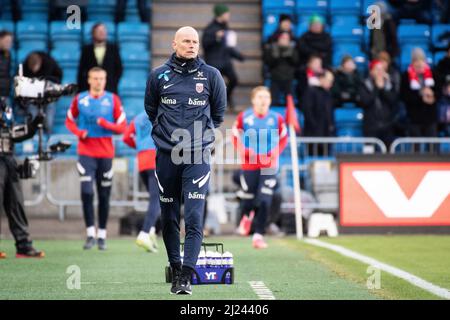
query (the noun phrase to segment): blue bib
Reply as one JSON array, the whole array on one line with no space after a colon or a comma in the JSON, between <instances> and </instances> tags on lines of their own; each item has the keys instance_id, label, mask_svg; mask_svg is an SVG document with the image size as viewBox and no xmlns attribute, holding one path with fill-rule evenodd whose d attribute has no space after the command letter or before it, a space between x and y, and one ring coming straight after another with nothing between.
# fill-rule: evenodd
<instances>
[{"instance_id":1,"label":"blue bib","mask_svg":"<svg viewBox=\"0 0 450 320\"><path fill-rule=\"evenodd\" d=\"M273 149L279 144L279 137L278 114L269 110L267 114L262 118L257 117L254 113L253 109L247 109L243 115L243 127L244 133L242 137L241 137L244 147L253 149L257 154L266 154Z\"/></svg>"},{"instance_id":2,"label":"blue bib","mask_svg":"<svg viewBox=\"0 0 450 320\"><path fill-rule=\"evenodd\" d=\"M88 90L79 94L77 103L79 111L78 122L78 127L82 130L87 130L89 137L99 138L104 137L110 137L114 134L109 130L103 128L97 124L97 119L101 117L110 122L114 122L114 103L113 94L109 92L105 92L103 96L99 98L94 98L90 96Z\"/></svg>"},{"instance_id":3,"label":"blue bib","mask_svg":"<svg viewBox=\"0 0 450 320\"><path fill-rule=\"evenodd\" d=\"M154 142L151 136L152 125L150 121L146 112L142 112L134 118L134 122L136 134L135 136L136 142L136 148L138 152L156 149Z\"/></svg>"}]
</instances>

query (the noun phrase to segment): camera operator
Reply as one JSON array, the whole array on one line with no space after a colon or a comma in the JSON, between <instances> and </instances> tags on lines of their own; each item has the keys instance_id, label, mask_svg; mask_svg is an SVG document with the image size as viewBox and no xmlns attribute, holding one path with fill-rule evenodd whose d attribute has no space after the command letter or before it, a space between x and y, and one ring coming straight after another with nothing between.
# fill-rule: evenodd
<instances>
[{"instance_id":1,"label":"camera operator","mask_svg":"<svg viewBox=\"0 0 450 320\"><path fill-rule=\"evenodd\" d=\"M38 115L33 121L23 125L17 125L13 123L12 111L3 100L0 100L0 204L6 214L11 232L16 242L16 258L41 258L45 256L44 252L36 250L32 245L28 230L28 222L25 213L24 202L24 198L19 178L29 178L33 169L31 164L27 159L23 165L18 165L13 155L14 147L14 143L23 141L32 138L36 132L40 124L42 124L44 119L42 115ZM0 252L0 259L6 257L6 253Z\"/></svg>"}]
</instances>

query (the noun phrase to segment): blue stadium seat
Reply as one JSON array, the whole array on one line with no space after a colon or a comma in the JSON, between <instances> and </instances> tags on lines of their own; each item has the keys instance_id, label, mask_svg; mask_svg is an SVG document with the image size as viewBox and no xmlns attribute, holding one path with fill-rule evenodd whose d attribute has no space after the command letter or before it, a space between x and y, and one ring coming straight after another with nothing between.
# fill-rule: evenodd
<instances>
[{"instance_id":1,"label":"blue stadium seat","mask_svg":"<svg viewBox=\"0 0 450 320\"><path fill-rule=\"evenodd\" d=\"M131 120L137 115L144 110L144 97L142 96L143 97L138 97L122 98L122 104L125 112L129 121Z\"/></svg>"},{"instance_id":2,"label":"blue stadium seat","mask_svg":"<svg viewBox=\"0 0 450 320\"><path fill-rule=\"evenodd\" d=\"M295 0L263 0L262 3L262 12L263 16L267 15L270 12L274 12L274 10L285 10L285 13L290 14L294 14Z\"/></svg>"},{"instance_id":3,"label":"blue stadium seat","mask_svg":"<svg viewBox=\"0 0 450 320\"><path fill-rule=\"evenodd\" d=\"M270 9L264 16L262 37L263 35L263 41L265 41L274 33L277 28L279 24L279 19L281 14L288 14L292 17L293 17L293 13L290 9L286 10L281 9L281 10Z\"/></svg>"},{"instance_id":4,"label":"blue stadium seat","mask_svg":"<svg viewBox=\"0 0 450 320\"><path fill-rule=\"evenodd\" d=\"M123 73L122 77L129 78L138 78L143 79L144 82L147 78L149 74L150 69L149 71L146 67L145 69L139 68L125 68Z\"/></svg>"},{"instance_id":5,"label":"blue stadium seat","mask_svg":"<svg viewBox=\"0 0 450 320\"><path fill-rule=\"evenodd\" d=\"M332 15L338 14L342 14L355 15L359 16L361 11L361 4L360 0L330 0L329 7L330 9L330 13L332 13Z\"/></svg>"},{"instance_id":6,"label":"blue stadium seat","mask_svg":"<svg viewBox=\"0 0 450 320\"><path fill-rule=\"evenodd\" d=\"M148 69L150 64L150 56L148 51L142 51L138 52L134 50L130 50L126 49L122 49L120 52L122 61L126 68L137 68Z\"/></svg>"},{"instance_id":7,"label":"blue stadium seat","mask_svg":"<svg viewBox=\"0 0 450 320\"><path fill-rule=\"evenodd\" d=\"M435 48L446 49L450 41L450 24L437 24L432 26L432 43ZM448 36L440 40L439 39L440 36L446 34L447 32Z\"/></svg>"},{"instance_id":8,"label":"blue stadium seat","mask_svg":"<svg viewBox=\"0 0 450 320\"><path fill-rule=\"evenodd\" d=\"M77 68L78 66L79 61L80 57L80 51L78 47L76 50L70 51L65 50L61 49L55 49L51 51L51 55L58 63L63 69L66 68Z\"/></svg>"},{"instance_id":9,"label":"blue stadium seat","mask_svg":"<svg viewBox=\"0 0 450 320\"><path fill-rule=\"evenodd\" d=\"M337 108L334 112L336 132L337 132L337 136L351 136L358 137L362 136L362 127L363 113L362 109L358 108Z\"/></svg>"},{"instance_id":10,"label":"blue stadium seat","mask_svg":"<svg viewBox=\"0 0 450 320\"><path fill-rule=\"evenodd\" d=\"M417 24L415 25L400 25L398 28L398 37L400 44L409 43L428 43L430 36L430 29L428 25L423 25Z\"/></svg>"},{"instance_id":11,"label":"blue stadium seat","mask_svg":"<svg viewBox=\"0 0 450 320\"><path fill-rule=\"evenodd\" d=\"M331 17L331 23L333 26L344 25L354 25L356 26L360 25L359 15L338 14L336 14L335 16L334 13Z\"/></svg>"},{"instance_id":12,"label":"blue stadium seat","mask_svg":"<svg viewBox=\"0 0 450 320\"><path fill-rule=\"evenodd\" d=\"M34 21L21 21L16 24L16 37L19 44L19 48L23 48L27 46L36 46L35 50L40 50L43 48L47 49L48 35L48 26L46 22Z\"/></svg>"},{"instance_id":13,"label":"blue stadium seat","mask_svg":"<svg viewBox=\"0 0 450 320\"><path fill-rule=\"evenodd\" d=\"M148 42L150 32L149 25L145 23L135 22L123 22L118 24L117 35L119 42L136 41L144 41Z\"/></svg>"},{"instance_id":14,"label":"blue stadium seat","mask_svg":"<svg viewBox=\"0 0 450 320\"><path fill-rule=\"evenodd\" d=\"M114 22L115 18L116 2L115 0L90 0L87 9L88 15L88 19L92 21Z\"/></svg>"},{"instance_id":15,"label":"blue stadium seat","mask_svg":"<svg viewBox=\"0 0 450 320\"><path fill-rule=\"evenodd\" d=\"M35 21L44 21L48 20L48 0L22 0L22 8L24 8L24 10L22 10L22 19L24 20Z\"/></svg>"},{"instance_id":16,"label":"blue stadium seat","mask_svg":"<svg viewBox=\"0 0 450 320\"><path fill-rule=\"evenodd\" d=\"M15 29L15 26L13 21L2 21L4 20L0 21L0 30L5 30L14 33Z\"/></svg>"},{"instance_id":17,"label":"blue stadium seat","mask_svg":"<svg viewBox=\"0 0 450 320\"><path fill-rule=\"evenodd\" d=\"M297 0L296 5L296 13L299 15L305 15L318 14L322 15L326 17L328 14L328 6L329 0Z\"/></svg>"},{"instance_id":18,"label":"blue stadium seat","mask_svg":"<svg viewBox=\"0 0 450 320\"><path fill-rule=\"evenodd\" d=\"M92 28L98 21L102 21L102 22L105 26L107 30L107 40L110 42L115 42L116 40L116 27L115 23L108 21L97 20L93 21L86 21L83 25L83 40L84 44L89 44L92 40Z\"/></svg>"},{"instance_id":19,"label":"blue stadium seat","mask_svg":"<svg viewBox=\"0 0 450 320\"><path fill-rule=\"evenodd\" d=\"M360 44L362 40L363 36L363 28L358 24L343 24L339 25L332 25L331 30L331 35L335 43L340 43L343 41L349 43L351 42Z\"/></svg>"},{"instance_id":20,"label":"blue stadium seat","mask_svg":"<svg viewBox=\"0 0 450 320\"><path fill-rule=\"evenodd\" d=\"M79 50L81 43L81 29L68 29L65 21L53 21L50 25L50 36L52 47L53 49L58 48L64 49L68 51L72 51L76 49Z\"/></svg>"},{"instance_id":21,"label":"blue stadium seat","mask_svg":"<svg viewBox=\"0 0 450 320\"><path fill-rule=\"evenodd\" d=\"M63 68L63 74L62 83L77 83L77 68Z\"/></svg>"},{"instance_id":22,"label":"blue stadium seat","mask_svg":"<svg viewBox=\"0 0 450 320\"><path fill-rule=\"evenodd\" d=\"M126 78L122 77L119 83L119 93L121 97L125 94L129 94L132 92L138 93L142 94L144 92L146 84L146 81L143 81L143 79L130 78Z\"/></svg>"}]
</instances>

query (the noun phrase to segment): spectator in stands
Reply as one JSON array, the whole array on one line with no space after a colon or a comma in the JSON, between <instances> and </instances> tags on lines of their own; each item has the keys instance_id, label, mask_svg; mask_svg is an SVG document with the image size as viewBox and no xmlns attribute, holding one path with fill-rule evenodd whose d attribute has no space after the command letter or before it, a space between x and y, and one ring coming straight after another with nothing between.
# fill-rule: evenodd
<instances>
[{"instance_id":1,"label":"spectator in stands","mask_svg":"<svg viewBox=\"0 0 450 320\"><path fill-rule=\"evenodd\" d=\"M204 51L205 59L206 63L218 69L226 80L227 90L227 97L228 105L233 111L234 105L232 94L234 89L238 83L238 79L232 63L232 59L236 59L240 61L244 61L243 55L236 49L237 37L235 32L229 29L230 12L228 6L221 4L215 5L213 10L215 18L204 30L202 38L202 44Z\"/></svg>"},{"instance_id":2,"label":"spectator in stands","mask_svg":"<svg viewBox=\"0 0 450 320\"><path fill-rule=\"evenodd\" d=\"M325 67L331 66L332 50L332 38L328 33L324 31L324 21L322 17L318 15L313 15L310 19L309 30L302 35L299 39L297 43L297 47L299 52L300 58L300 65L305 65L311 55L317 55L322 58L323 63Z\"/></svg>"},{"instance_id":3,"label":"spectator in stands","mask_svg":"<svg viewBox=\"0 0 450 320\"><path fill-rule=\"evenodd\" d=\"M320 56L313 54L308 59L306 66L300 66L298 74L297 93L300 98L303 94L308 86L320 86L319 76L325 71L322 65L322 59Z\"/></svg>"},{"instance_id":4,"label":"spectator in stands","mask_svg":"<svg viewBox=\"0 0 450 320\"><path fill-rule=\"evenodd\" d=\"M402 75L401 90L401 97L406 106L407 111L410 122L409 132L410 136L417 137L423 136L426 137L433 137L437 135L437 131L436 124L437 114L435 94L433 90L434 86L434 81L431 69L426 62L425 52L420 48L414 48L412 55L412 62L405 73Z\"/></svg>"},{"instance_id":5,"label":"spectator in stands","mask_svg":"<svg viewBox=\"0 0 450 320\"><path fill-rule=\"evenodd\" d=\"M349 102L357 103L359 100L359 88L361 83L361 79L359 74L356 68L356 65L353 59L350 55L345 55L343 58L339 67L335 73L335 79L334 84L332 90L335 106L338 107L342 105L342 103Z\"/></svg>"},{"instance_id":6,"label":"spectator in stands","mask_svg":"<svg viewBox=\"0 0 450 320\"><path fill-rule=\"evenodd\" d=\"M326 137L334 135L333 101L332 95L330 91L333 85L334 76L331 71L327 70L319 76L320 86L309 86L306 90L301 100L301 104L305 120L303 132L304 136L317 137Z\"/></svg>"},{"instance_id":7,"label":"spectator in stands","mask_svg":"<svg viewBox=\"0 0 450 320\"><path fill-rule=\"evenodd\" d=\"M397 28L396 24L391 15L386 4L382 1L375 3L380 8L381 22L381 29L374 28L370 30L369 47L369 52L372 59L376 58L380 52L388 52L391 57L396 57L399 53L399 48L397 38Z\"/></svg>"},{"instance_id":8,"label":"spectator in stands","mask_svg":"<svg viewBox=\"0 0 450 320\"><path fill-rule=\"evenodd\" d=\"M150 11L148 7L147 6L147 0L136 0L136 5L138 9L141 22L148 23L149 23L150 19ZM116 11L116 23L118 23L124 21L125 16L126 12L127 0L117 0Z\"/></svg>"},{"instance_id":9,"label":"spectator in stands","mask_svg":"<svg viewBox=\"0 0 450 320\"><path fill-rule=\"evenodd\" d=\"M364 136L371 137L376 137L383 141L388 148L394 139L394 127L397 95L381 60L373 60L369 65L370 75L363 83L360 89L360 105L364 111L364 115L363 126Z\"/></svg>"},{"instance_id":10,"label":"spectator in stands","mask_svg":"<svg viewBox=\"0 0 450 320\"><path fill-rule=\"evenodd\" d=\"M36 51L29 54L23 63L23 76L31 78L40 78L57 83L61 83L63 73L57 62L48 54L40 51ZM45 112L46 114L44 125L46 133L50 134L52 131L55 113L55 102L47 105ZM38 109L37 106L30 106L28 109L34 119L38 113Z\"/></svg>"},{"instance_id":11,"label":"spectator in stands","mask_svg":"<svg viewBox=\"0 0 450 320\"><path fill-rule=\"evenodd\" d=\"M398 95L400 92L401 75L398 69L394 63L392 62L391 57L389 53L385 51L383 51L378 53L376 60L379 60L383 66L391 83L396 94Z\"/></svg>"},{"instance_id":12,"label":"spectator in stands","mask_svg":"<svg viewBox=\"0 0 450 320\"><path fill-rule=\"evenodd\" d=\"M88 90L88 86L87 79L89 70L94 67L100 67L107 72L107 77L106 90L115 93L118 91L118 85L122 72L122 63L118 47L114 44L107 42L107 31L105 25L101 23L97 23L92 28L92 37L93 43L83 46L78 68L78 74L77 78L78 80L79 92Z\"/></svg>"},{"instance_id":13,"label":"spectator in stands","mask_svg":"<svg viewBox=\"0 0 450 320\"><path fill-rule=\"evenodd\" d=\"M278 39L274 42L267 44L264 53L264 63L268 66L271 76L271 90L272 100L274 105L281 105L283 100L282 97L292 93L292 86L295 74L295 68L298 62L298 56L295 44L291 41L292 39L289 32L282 32L278 34Z\"/></svg>"},{"instance_id":14,"label":"spectator in stands","mask_svg":"<svg viewBox=\"0 0 450 320\"><path fill-rule=\"evenodd\" d=\"M16 22L21 20L21 14L22 8L21 1L14 0L10 0L11 15L13 20ZM0 16L1 18L4 13L4 9L2 1L0 0Z\"/></svg>"},{"instance_id":15,"label":"spectator in stands","mask_svg":"<svg viewBox=\"0 0 450 320\"><path fill-rule=\"evenodd\" d=\"M450 74L447 75L445 85L443 86L442 95L437 104L438 105L439 119L439 130L445 137L450 137Z\"/></svg>"},{"instance_id":16,"label":"spectator in stands","mask_svg":"<svg viewBox=\"0 0 450 320\"><path fill-rule=\"evenodd\" d=\"M393 9L393 17L398 25L400 19L412 19L421 24L431 24L432 20L431 14L432 0L388 0Z\"/></svg>"},{"instance_id":17,"label":"spectator in stands","mask_svg":"<svg viewBox=\"0 0 450 320\"><path fill-rule=\"evenodd\" d=\"M278 41L279 37L280 34L285 33L289 33L291 39L295 38L294 34L292 30L292 19L289 15L285 14L281 14L279 20L279 24L276 31L270 36L267 42L269 43L276 42Z\"/></svg>"},{"instance_id":18,"label":"spectator in stands","mask_svg":"<svg viewBox=\"0 0 450 320\"><path fill-rule=\"evenodd\" d=\"M11 50L13 43L13 34L8 31L2 30L0 33L0 97L10 97L10 92L12 80L11 73L10 74L11 66Z\"/></svg>"},{"instance_id":19,"label":"spectator in stands","mask_svg":"<svg viewBox=\"0 0 450 320\"><path fill-rule=\"evenodd\" d=\"M438 62L436 67L435 68L434 72L436 80L436 91L439 96L442 92L442 88L445 84L445 80L450 73L450 45L449 43L447 50L447 55Z\"/></svg>"}]
</instances>

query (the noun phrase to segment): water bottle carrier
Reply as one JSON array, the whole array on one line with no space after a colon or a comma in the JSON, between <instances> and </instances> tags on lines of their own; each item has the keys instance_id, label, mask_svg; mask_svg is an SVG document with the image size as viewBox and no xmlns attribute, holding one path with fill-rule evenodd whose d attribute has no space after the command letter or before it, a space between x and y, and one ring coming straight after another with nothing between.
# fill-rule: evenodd
<instances>
[{"instance_id":1,"label":"water bottle carrier","mask_svg":"<svg viewBox=\"0 0 450 320\"><path fill-rule=\"evenodd\" d=\"M207 264L207 260L205 265L196 265L193 273L191 279L191 285L214 284L234 284L234 269L233 262L230 264L223 264L223 259L221 259L221 263L212 264ZM214 248L216 253L217 252L221 253L221 258L224 252L222 243L202 243L202 249L206 253L208 248ZM166 283L170 283L172 280L172 274L170 266L166 266L165 273ZM181 249L184 253L184 243L181 243Z\"/></svg>"}]
</instances>

